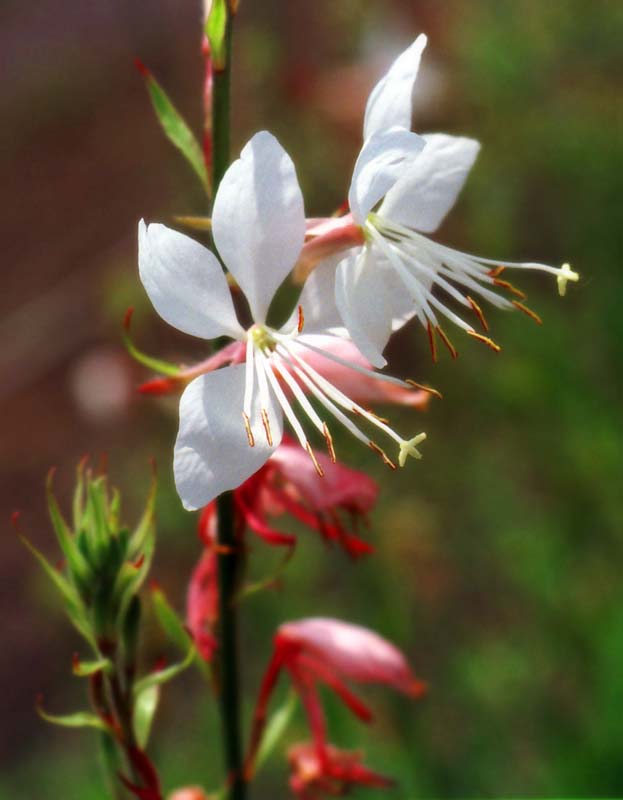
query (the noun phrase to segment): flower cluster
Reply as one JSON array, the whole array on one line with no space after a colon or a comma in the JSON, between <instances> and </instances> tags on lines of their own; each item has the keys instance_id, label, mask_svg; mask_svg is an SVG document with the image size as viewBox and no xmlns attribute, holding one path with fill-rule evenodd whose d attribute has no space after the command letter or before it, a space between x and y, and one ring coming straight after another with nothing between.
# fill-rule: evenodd
<instances>
[{"instance_id":1,"label":"flower cluster","mask_svg":"<svg viewBox=\"0 0 623 800\"><path fill-rule=\"evenodd\" d=\"M540 320L523 302L525 295L500 276L506 268L536 269L555 275L562 295L568 281L579 279L567 264L560 268L534 263L517 264L473 256L434 242L425 235L434 231L452 206L478 153L479 144L471 139L440 134L419 135L411 132L411 96L427 37L422 35L397 59L369 96L364 121L364 143L353 172L346 216L305 221L303 198L291 158L268 132L256 133L227 171L215 197L211 225L215 247L229 273L229 283L216 256L189 237L161 225L139 225L139 264L141 280L156 310L167 322L185 333L208 340L229 338L235 341L181 378L190 380L180 400L180 427L174 455L176 486L186 509L201 508L222 492L236 488L261 468L280 444L285 419L319 475L324 473L308 432L312 428L334 462L336 457L330 425L339 423L392 467L420 454L417 447L426 434L406 438L358 402L348 384L363 379L384 387L408 389L412 384L369 369L386 365L383 352L391 333L415 316L427 330L434 360L437 356L437 335L455 358L457 351L439 322L439 314L497 351L500 347L488 337L488 324L476 297L504 309L515 307ZM290 318L279 327L266 322L276 290L292 271L305 283ZM250 323L241 325L229 288L233 279L248 303ZM337 382L317 365L319 359L349 371L351 378ZM372 431L398 446L396 459L372 437ZM451 307L450 301L474 315L483 332ZM151 383L151 391L166 390L167 382ZM494 290L508 290L511 300Z\"/></svg>"},{"instance_id":2,"label":"flower cluster","mask_svg":"<svg viewBox=\"0 0 623 800\"><path fill-rule=\"evenodd\" d=\"M371 478L338 462L333 432L338 424L395 470L411 457L418 459L425 432L404 435L369 407L381 403L424 408L436 389L379 371L387 365L384 351L393 333L415 318L427 333L434 362L441 342L455 359L458 352L442 325L447 319L470 336L498 352L480 303L521 311L539 323L540 317L525 304L526 296L503 276L507 269L537 270L556 276L559 294L580 277L568 266L506 262L463 253L430 238L454 204L480 149L475 139L438 133L420 135L411 131L412 95L427 38L422 34L398 58L370 94L365 111L362 148L354 167L346 205L336 215L307 220L293 161L272 134L262 131L253 136L219 182L209 222L214 251L162 224L139 224L139 268L141 281L157 313L185 334L218 343L218 349L193 367L158 369L161 363L140 354L125 335L130 352L166 374L140 386L145 395L181 391L174 469L177 490L185 509L203 509L199 527L204 550L192 576L187 597L187 627L203 660L210 662L219 646L218 623L226 607L219 592L220 558L243 547L247 529L271 545L293 547L297 538L273 522L286 513L356 558L374 550L357 528L376 502L377 485ZM415 699L425 691L400 651L376 633L332 618L309 618L282 624L274 637L274 650L259 692L244 772L248 781L259 763L270 698L280 675L286 671L306 713L312 739L289 749L290 787L300 800L345 794L353 785L388 787L392 781L364 766L362 755L330 744L318 685L328 686L357 718L368 723L373 715L347 683L384 683ZM226 547L217 537L217 496L232 490L235 534ZM276 324L272 300L289 275L301 288L288 319ZM187 788L188 796L201 796L200 790Z\"/></svg>"}]
</instances>

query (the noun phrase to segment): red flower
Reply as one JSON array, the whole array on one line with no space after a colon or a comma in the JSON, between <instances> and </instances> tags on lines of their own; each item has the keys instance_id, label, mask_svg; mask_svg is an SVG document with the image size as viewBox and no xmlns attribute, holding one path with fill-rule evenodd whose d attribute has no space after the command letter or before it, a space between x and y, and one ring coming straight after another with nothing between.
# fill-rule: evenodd
<instances>
[{"instance_id":1,"label":"red flower","mask_svg":"<svg viewBox=\"0 0 623 800\"><path fill-rule=\"evenodd\" d=\"M351 711L364 722L372 721L372 714L368 708L345 684L345 680L357 683L379 683L386 684L414 698L422 695L426 686L415 678L403 654L393 645L374 632L359 626L328 618L308 618L281 625L275 636L273 656L263 679L257 704L246 767L248 775L252 774L255 757L263 733L269 699L282 669L287 670L302 700L310 727L317 757L323 768L331 762L324 715L317 687L319 682L331 688Z\"/></svg>"}]
</instances>

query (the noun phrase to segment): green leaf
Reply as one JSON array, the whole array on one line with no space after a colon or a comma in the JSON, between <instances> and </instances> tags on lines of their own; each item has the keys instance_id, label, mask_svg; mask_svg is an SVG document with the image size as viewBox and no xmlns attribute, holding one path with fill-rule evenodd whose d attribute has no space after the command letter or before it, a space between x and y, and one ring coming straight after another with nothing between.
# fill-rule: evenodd
<instances>
[{"instance_id":1,"label":"green leaf","mask_svg":"<svg viewBox=\"0 0 623 800\"><path fill-rule=\"evenodd\" d=\"M66 611L71 621L76 628L92 647L96 648L95 641L91 631L89 623L80 598L74 587L67 580L43 555L26 537L20 536L22 541L35 557L63 598Z\"/></svg>"},{"instance_id":2,"label":"green leaf","mask_svg":"<svg viewBox=\"0 0 623 800\"><path fill-rule=\"evenodd\" d=\"M140 693L153 686L159 686L168 682L190 666L195 656L195 646L191 645L186 656L183 661L161 670L150 673L137 682L134 687L134 698L138 697Z\"/></svg>"},{"instance_id":3,"label":"green leaf","mask_svg":"<svg viewBox=\"0 0 623 800\"><path fill-rule=\"evenodd\" d=\"M74 491L73 502L72 506L74 531L77 533L81 528L83 524L84 510L84 474L87 461L87 457L83 457L79 463L76 472L76 487Z\"/></svg>"},{"instance_id":4,"label":"green leaf","mask_svg":"<svg viewBox=\"0 0 623 800\"><path fill-rule=\"evenodd\" d=\"M199 179L205 191L209 193L208 178L202 151L194 135L163 89L149 71L142 69L153 107L164 132L168 139L182 154L186 159Z\"/></svg>"},{"instance_id":5,"label":"green leaf","mask_svg":"<svg viewBox=\"0 0 623 800\"><path fill-rule=\"evenodd\" d=\"M54 471L50 470L46 483L46 491L49 515L60 546L72 576L80 586L87 586L92 576L90 568L84 556L78 548L75 540L61 512L52 490L52 482Z\"/></svg>"},{"instance_id":6,"label":"green leaf","mask_svg":"<svg viewBox=\"0 0 623 800\"><path fill-rule=\"evenodd\" d=\"M136 361L154 372L174 378L180 375L182 369L175 365L148 355L139 350L134 344L130 335L131 320L133 313L133 309L131 308L127 311L124 319L122 337L124 345L129 355Z\"/></svg>"},{"instance_id":7,"label":"green leaf","mask_svg":"<svg viewBox=\"0 0 623 800\"><path fill-rule=\"evenodd\" d=\"M152 685L145 688L135 697L134 712L134 717L133 722L135 735L140 748L144 750L147 746L151 729L160 698L160 685Z\"/></svg>"},{"instance_id":8,"label":"green leaf","mask_svg":"<svg viewBox=\"0 0 623 800\"><path fill-rule=\"evenodd\" d=\"M77 728L82 728L86 727L95 728L107 732L111 731L110 726L99 717L93 713L84 711L65 715L53 715L48 713L39 705L37 705L37 712L41 718L50 723L64 727Z\"/></svg>"},{"instance_id":9,"label":"green leaf","mask_svg":"<svg viewBox=\"0 0 623 800\"><path fill-rule=\"evenodd\" d=\"M284 703L274 712L269 721L262 739L261 744L256 761L256 768L259 768L266 761L280 741L285 733L295 711L297 706L297 696L295 692L290 691Z\"/></svg>"},{"instance_id":10,"label":"green leaf","mask_svg":"<svg viewBox=\"0 0 623 800\"><path fill-rule=\"evenodd\" d=\"M87 677L96 673L102 671L107 673L111 671L113 666L109 659L105 658L91 661L75 661L72 670L73 674L80 677Z\"/></svg>"},{"instance_id":11,"label":"green leaf","mask_svg":"<svg viewBox=\"0 0 623 800\"><path fill-rule=\"evenodd\" d=\"M160 588L152 588L152 599L156 615L161 628L170 640L181 652L186 653L189 645L194 641L186 628L183 621L173 608ZM209 680L211 676L211 670L209 665L195 648L195 664L204 677Z\"/></svg>"},{"instance_id":12,"label":"green leaf","mask_svg":"<svg viewBox=\"0 0 623 800\"><path fill-rule=\"evenodd\" d=\"M130 539L128 547L128 557L131 559L136 559L146 546L148 540L152 538L155 534L154 525L154 516L157 487L157 476L154 468L151 484L144 511Z\"/></svg>"},{"instance_id":13,"label":"green leaf","mask_svg":"<svg viewBox=\"0 0 623 800\"><path fill-rule=\"evenodd\" d=\"M206 23L205 32L209 42L213 65L216 70L223 70L226 65L226 38L228 18L228 12L226 0L213 0L209 14Z\"/></svg>"},{"instance_id":14,"label":"green leaf","mask_svg":"<svg viewBox=\"0 0 623 800\"><path fill-rule=\"evenodd\" d=\"M182 620L170 604L161 589L155 587L152 591L152 599L157 618L163 631L168 637L182 652L186 652L192 639L186 629Z\"/></svg>"}]
</instances>

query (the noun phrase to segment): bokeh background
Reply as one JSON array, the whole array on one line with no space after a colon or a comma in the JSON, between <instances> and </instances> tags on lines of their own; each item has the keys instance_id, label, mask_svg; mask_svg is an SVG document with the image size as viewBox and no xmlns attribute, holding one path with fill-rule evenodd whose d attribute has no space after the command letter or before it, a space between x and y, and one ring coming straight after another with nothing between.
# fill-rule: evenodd
<instances>
[{"instance_id":1,"label":"bokeh background","mask_svg":"<svg viewBox=\"0 0 623 800\"><path fill-rule=\"evenodd\" d=\"M356 566L305 532L281 590L256 597L245 609L243 637L247 713L277 624L302 615L327 614L370 625L401 645L431 689L427 699L411 706L388 691L371 691L377 724L366 730L329 702L332 737L337 744L365 748L371 765L400 779L394 797L613 796L623 793L623 652L621 366L623 344L621 210L623 160L620 96L622 71L623 5L617 0L448 0L304 2L242 0L236 36L233 125L234 152L260 127L271 129L295 159L310 215L329 212L343 201L360 142L362 112L369 89L399 51L423 30L430 38L415 96L415 128L472 135L483 142L483 152L454 212L437 235L448 244L494 257L571 263L583 276L561 301L552 281L534 274L520 281L545 323L541 329L519 314L488 313L501 356L455 334L462 355L432 365L421 329L405 329L392 347L393 369L437 385L446 395L421 420L402 414L400 426L428 430L424 460L393 476L355 447L349 460L381 480L381 499L369 529L377 554ZM201 343L179 335L159 320L143 296L136 270L136 222L204 212L196 178L161 135L132 59L138 55L149 65L197 131L201 125L198 4L175 0L23 3L3 0L0 16L0 146L3 260L0 327L1 501L6 534L0 541L2 616L0 798L102 798L94 736L49 727L36 718L33 698L41 690L51 711L62 712L84 706L84 685L70 675L71 652L81 648L43 577L10 530L8 514L19 507L25 532L51 557L56 553L42 495L45 472L56 464L58 496L66 502L80 455L107 453L113 482L123 490L127 517L134 519L149 485L149 456L159 461L158 548L153 573L181 611L188 573L199 552L194 518L182 511L172 486L171 450L176 428L175 402L138 398L134 388L147 374L127 358L120 343L120 321L127 306L136 306L134 333L145 350L186 363L202 355ZM199 677L187 674L166 690L152 749L169 789L184 782L216 787L220 777L217 718ZM285 760L278 757L263 771L254 798L285 797ZM279 556L253 542L253 575L268 574ZM163 651L156 626L146 636L146 666ZM306 736L300 715L288 740Z\"/></svg>"}]
</instances>

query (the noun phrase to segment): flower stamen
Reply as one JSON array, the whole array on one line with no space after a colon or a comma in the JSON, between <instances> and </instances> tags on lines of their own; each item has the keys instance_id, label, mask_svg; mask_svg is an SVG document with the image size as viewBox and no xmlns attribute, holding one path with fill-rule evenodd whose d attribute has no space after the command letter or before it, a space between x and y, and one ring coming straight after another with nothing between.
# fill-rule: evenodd
<instances>
[{"instance_id":1,"label":"flower stamen","mask_svg":"<svg viewBox=\"0 0 623 800\"><path fill-rule=\"evenodd\" d=\"M522 291L517 288L512 284L508 281L499 279L494 277L492 281L496 286L507 289L509 291L521 300L527 299L527 295Z\"/></svg>"},{"instance_id":2,"label":"flower stamen","mask_svg":"<svg viewBox=\"0 0 623 800\"><path fill-rule=\"evenodd\" d=\"M368 443L369 447L380 456L384 464L393 470L396 470L397 468L396 464L388 457L384 450L373 441L369 439Z\"/></svg>"},{"instance_id":3,"label":"flower stamen","mask_svg":"<svg viewBox=\"0 0 623 800\"><path fill-rule=\"evenodd\" d=\"M482 335L473 330L466 330L467 334L480 341L487 345L491 349L498 354L501 350L501 346L496 343L490 338Z\"/></svg>"},{"instance_id":4,"label":"flower stamen","mask_svg":"<svg viewBox=\"0 0 623 800\"><path fill-rule=\"evenodd\" d=\"M474 312L477 316L486 334L489 330L489 326L483 312L479 305L475 302L471 296L467 295L466 298L472 308Z\"/></svg>"},{"instance_id":5,"label":"flower stamen","mask_svg":"<svg viewBox=\"0 0 623 800\"><path fill-rule=\"evenodd\" d=\"M430 394L436 397L441 400L444 396L440 392L432 387L418 383L411 379L406 379L406 383L415 388Z\"/></svg>"},{"instance_id":6,"label":"flower stamen","mask_svg":"<svg viewBox=\"0 0 623 800\"><path fill-rule=\"evenodd\" d=\"M334 447L333 440L326 422L323 422L323 433L326 441L328 453L333 464L337 461Z\"/></svg>"},{"instance_id":7,"label":"flower stamen","mask_svg":"<svg viewBox=\"0 0 623 800\"><path fill-rule=\"evenodd\" d=\"M456 360L458 357L458 352L452 343L447 335L443 330L440 325L436 325L436 330L443 342L447 349L448 349L453 360Z\"/></svg>"},{"instance_id":8,"label":"flower stamen","mask_svg":"<svg viewBox=\"0 0 623 800\"><path fill-rule=\"evenodd\" d=\"M273 441L268 414L266 409L263 406L261 409L261 417L268 445L271 447L273 446Z\"/></svg>"},{"instance_id":9,"label":"flower stamen","mask_svg":"<svg viewBox=\"0 0 623 800\"><path fill-rule=\"evenodd\" d=\"M250 447L254 447L255 443L254 436L250 424L250 420L248 415L243 411L242 414L246 431L248 442Z\"/></svg>"},{"instance_id":10,"label":"flower stamen","mask_svg":"<svg viewBox=\"0 0 623 800\"><path fill-rule=\"evenodd\" d=\"M309 455L312 461L316 471L319 477L324 477L324 472L321 467L319 463L309 442L310 441L305 441L305 449Z\"/></svg>"},{"instance_id":11,"label":"flower stamen","mask_svg":"<svg viewBox=\"0 0 623 800\"><path fill-rule=\"evenodd\" d=\"M517 301L513 300L512 305L519 310L532 319L538 324L541 325L543 324L542 320L538 314L528 307L522 303Z\"/></svg>"},{"instance_id":12,"label":"flower stamen","mask_svg":"<svg viewBox=\"0 0 623 800\"><path fill-rule=\"evenodd\" d=\"M429 342L430 349L433 363L437 363L437 349L435 335L435 330L432 326L430 320L427 323L427 331Z\"/></svg>"}]
</instances>

